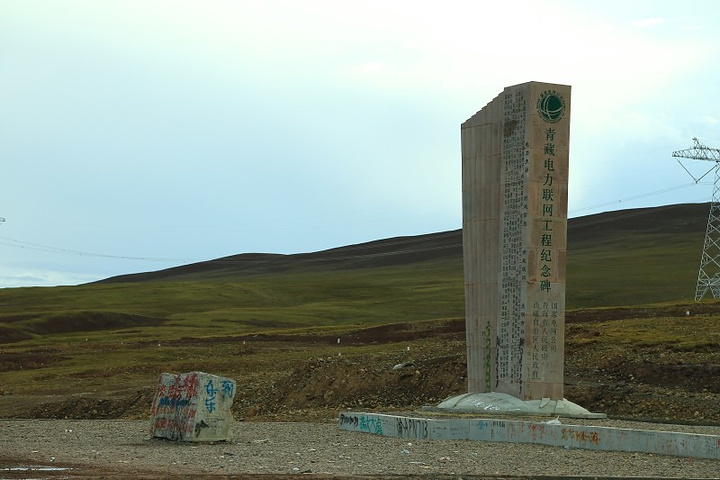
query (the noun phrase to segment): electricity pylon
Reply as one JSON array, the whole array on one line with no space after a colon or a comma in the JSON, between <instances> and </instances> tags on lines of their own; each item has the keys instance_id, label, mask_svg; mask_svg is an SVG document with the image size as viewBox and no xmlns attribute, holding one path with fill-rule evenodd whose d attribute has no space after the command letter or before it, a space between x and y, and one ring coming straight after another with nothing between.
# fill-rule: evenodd
<instances>
[{"instance_id":1,"label":"electricity pylon","mask_svg":"<svg viewBox=\"0 0 720 480\"><path fill-rule=\"evenodd\" d=\"M715 162L714 166L703 175L696 179L678 159L678 161L697 183L710 172L714 170L714 177L712 197L700 265L697 280L695 295L695 300L700 301L709 290L715 299L720 298L720 164L720 149L707 147L696 138L693 138L694 144L693 148L673 152L672 156L676 158L684 158L698 160L703 160Z\"/></svg>"}]
</instances>

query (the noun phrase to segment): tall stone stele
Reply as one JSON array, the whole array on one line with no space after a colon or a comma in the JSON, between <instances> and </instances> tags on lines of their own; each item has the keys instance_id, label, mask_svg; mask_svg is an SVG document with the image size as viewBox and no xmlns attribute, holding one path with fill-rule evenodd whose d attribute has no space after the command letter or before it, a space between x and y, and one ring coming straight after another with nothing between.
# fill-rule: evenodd
<instances>
[{"instance_id":1,"label":"tall stone stele","mask_svg":"<svg viewBox=\"0 0 720 480\"><path fill-rule=\"evenodd\" d=\"M462 154L463 238L468 382L468 393L442 403L439 408L505 413L529 408L531 413L560 414L579 407L578 416L586 416L587 410L563 399L565 289L570 112L571 86L534 82L529 82L507 88L461 126Z\"/></svg>"}]
</instances>

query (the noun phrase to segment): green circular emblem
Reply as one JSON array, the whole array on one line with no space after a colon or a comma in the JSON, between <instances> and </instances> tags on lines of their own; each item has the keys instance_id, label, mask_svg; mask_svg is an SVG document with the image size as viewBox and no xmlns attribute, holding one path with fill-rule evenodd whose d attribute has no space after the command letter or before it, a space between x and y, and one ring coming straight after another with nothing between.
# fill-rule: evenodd
<instances>
[{"instance_id":1,"label":"green circular emblem","mask_svg":"<svg viewBox=\"0 0 720 480\"><path fill-rule=\"evenodd\" d=\"M537 103L537 110L540 117L548 123L554 123L560 120L564 114L565 106L565 102L562 96L553 90L548 90L540 94Z\"/></svg>"}]
</instances>

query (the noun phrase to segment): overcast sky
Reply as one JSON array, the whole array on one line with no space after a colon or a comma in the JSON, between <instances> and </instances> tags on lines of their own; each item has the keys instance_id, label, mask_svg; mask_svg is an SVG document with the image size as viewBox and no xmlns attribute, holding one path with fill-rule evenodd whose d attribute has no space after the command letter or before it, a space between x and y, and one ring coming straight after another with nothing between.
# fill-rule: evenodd
<instances>
[{"instance_id":1,"label":"overcast sky","mask_svg":"<svg viewBox=\"0 0 720 480\"><path fill-rule=\"evenodd\" d=\"M692 137L720 148L720 3L713 1L559 1L227 0L0 0L0 218L0 287L73 284L248 252L289 253L308 252L389 237L444 231L461 228L460 125L508 86L533 80L572 85L569 216L573 217L617 209L711 200L711 184L695 184L670 153L692 146ZM698 176L713 166L709 162L688 162Z\"/></svg>"}]
</instances>

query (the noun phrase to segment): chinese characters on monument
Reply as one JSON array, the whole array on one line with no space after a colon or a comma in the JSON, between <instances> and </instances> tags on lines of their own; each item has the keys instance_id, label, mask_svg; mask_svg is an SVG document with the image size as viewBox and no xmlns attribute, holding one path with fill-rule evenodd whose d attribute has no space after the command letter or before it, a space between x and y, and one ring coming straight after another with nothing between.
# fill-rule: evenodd
<instances>
[{"instance_id":1,"label":"chinese characters on monument","mask_svg":"<svg viewBox=\"0 0 720 480\"><path fill-rule=\"evenodd\" d=\"M547 398L563 399L565 273L570 104L570 86L530 82L508 88L462 125L463 179L463 231L469 392L503 392L524 400Z\"/></svg>"}]
</instances>

